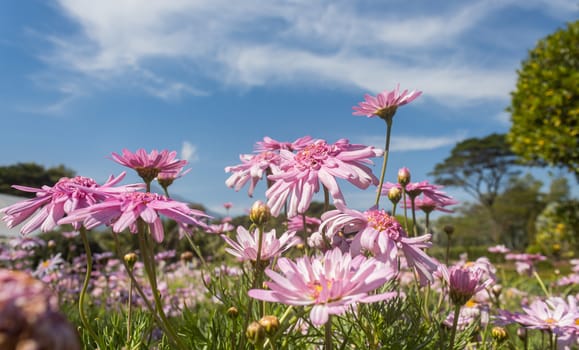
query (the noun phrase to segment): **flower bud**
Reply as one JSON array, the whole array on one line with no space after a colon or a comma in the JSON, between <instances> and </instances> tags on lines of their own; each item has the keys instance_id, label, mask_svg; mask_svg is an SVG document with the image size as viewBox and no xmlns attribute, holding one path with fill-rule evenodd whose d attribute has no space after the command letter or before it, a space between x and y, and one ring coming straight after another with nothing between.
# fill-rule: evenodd
<instances>
[{"instance_id":1,"label":"flower bud","mask_svg":"<svg viewBox=\"0 0 579 350\"><path fill-rule=\"evenodd\" d=\"M264 328L267 335L269 337L273 336L276 333L280 326L279 320L276 316L272 315L266 315L259 320L259 324Z\"/></svg>"},{"instance_id":2,"label":"flower bud","mask_svg":"<svg viewBox=\"0 0 579 350\"><path fill-rule=\"evenodd\" d=\"M254 321L250 324L249 325L246 330L246 336L249 342L258 347L262 345L264 343L266 335L264 327L259 323Z\"/></svg>"},{"instance_id":3,"label":"flower bud","mask_svg":"<svg viewBox=\"0 0 579 350\"><path fill-rule=\"evenodd\" d=\"M239 314L239 312L237 308L235 307L229 307L226 312L228 317L232 318L232 319L236 318Z\"/></svg>"},{"instance_id":4,"label":"flower bud","mask_svg":"<svg viewBox=\"0 0 579 350\"><path fill-rule=\"evenodd\" d=\"M397 187L391 187L388 192L388 197L390 201L394 204L397 204L400 200L402 196L402 191Z\"/></svg>"},{"instance_id":5,"label":"flower bud","mask_svg":"<svg viewBox=\"0 0 579 350\"><path fill-rule=\"evenodd\" d=\"M137 255L134 253L128 253L124 255L124 261L126 262L130 269L132 269L134 266L137 260Z\"/></svg>"},{"instance_id":6,"label":"flower bud","mask_svg":"<svg viewBox=\"0 0 579 350\"><path fill-rule=\"evenodd\" d=\"M47 244L48 248L52 249L56 247L56 242L53 240L49 240Z\"/></svg>"},{"instance_id":7,"label":"flower bud","mask_svg":"<svg viewBox=\"0 0 579 350\"><path fill-rule=\"evenodd\" d=\"M492 290L493 295L497 298L501 295L502 291L502 286L499 284L497 284L493 286L491 290Z\"/></svg>"},{"instance_id":8,"label":"flower bud","mask_svg":"<svg viewBox=\"0 0 579 350\"><path fill-rule=\"evenodd\" d=\"M266 223L271 217L270 208L261 201L256 201L252 206L250 210L249 217L252 222L257 225L262 225Z\"/></svg>"},{"instance_id":9,"label":"flower bud","mask_svg":"<svg viewBox=\"0 0 579 350\"><path fill-rule=\"evenodd\" d=\"M180 256L180 260L184 262L191 262L193 259L193 253L189 251L185 251L187 252L183 252Z\"/></svg>"},{"instance_id":10,"label":"flower bud","mask_svg":"<svg viewBox=\"0 0 579 350\"><path fill-rule=\"evenodd\" d=\"M517 329L517 335L521 341L525 341L525 340L527 337L527 330L525 328L521 327Z\"/></svg>"},{"instance_id":11,"label":"flower bud","mask_svg":"<svg viewBox=\"0 0 579 350\"><path fill-rule=\"evenodd\" d=\"M491 334L494 340L495 340L499 343L500 343L506 340L508 335L507 334L506 330L502 327L499 327L497 326L492 328Z\"/></svg>"},{"instance_id":12,"label":"flower bud","mask_svg":"<svg viewBox=\"0 0 579 350\"><path fill-rule=\"evenodd\" d=\"M411 179L411 175L409 169L405 167L402 168L398 170L398 183L402 185L402 186L406 186L410 181Z\"/></svg>"},{"instance_id":13,"label":"flower bud","mask_svg":"<svg viewBox=\"0 0 579 350\"><path fill-rule=\"evenodd\" d=\"M454 226L450 225L445 225L443 229L443 230L448 236L452 236L452 235L454 232Z\"/></svg>"}]
</instances>

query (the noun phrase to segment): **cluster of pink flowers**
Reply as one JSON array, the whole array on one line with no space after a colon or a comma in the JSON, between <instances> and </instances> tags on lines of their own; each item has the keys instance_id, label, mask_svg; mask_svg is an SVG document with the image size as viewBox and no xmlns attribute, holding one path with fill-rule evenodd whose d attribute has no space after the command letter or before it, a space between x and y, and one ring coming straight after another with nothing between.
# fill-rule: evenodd
<instances>
[{"instance_id":1,"label":"cluster of pink flowers","mask_svg":"<svg viewBox=\"0 0 579 350\"><path fill-rule=\"evenodd\" d=\"M200 219L208 217L205 213L192 209L186 204L155 193L140 192L146 184L133 184L114 187L124 178L125 172L116 178L112 176L100 187L95 180L81 176L60 179L53 187L31 188L16 185L12 187L28 192L35 192L37 197L0 209L0 213L4 214L3 220L9 227L13 227L28 219L30 219L21 229L22 234L27 234L39 228L45 233L62 224L72 224L77 231L81 226L89 229L102 225L110 225L115 233L119 233L128 228L133 233L137 232L137 220L142 219L149 227L153 237L158 243L164 239L164 232L160 214L168 217L183 225L195 225L202 226L206 224ZM113 154L114 160L137 171L144 181L150 181L163 174L169 176L183 174L182 171L187 162L175 159L176 152L160 151L154 150L148 155L144 149L139 149L135 154L123 149L123 155Z\"/></svg>"},{"instance_id":2,"label":"cluster of pink flowers","mask_svg":"<svg viewBox=\"0 0 579 350\"><path fill-rule=\"evenodd\" d=\"M368 165L372 164L370 158L381 156L383 151L373 147L355 144L350 144L348 140L342 139L332 144L320 139L314 140L307 136L290 143L278 142L266 137L263 142L257 144L256 149L259 153L251 155L241 155L242 164L225 168L225 172L232 172L231 176L226 180L226 185L238 190L250 181L249 195L252 196L257 183L266 173L269 186L266 195L273 215L277 216L287 201L289 201L287 216L292 217L298 214L303 214L308 209L314 194L320 191L320 183L332 197L335 203L345 203L342 192L336 179L343 179L362 189L366 189L372 184L376 185L378 181Z\"/></svg>"}]
</instances>

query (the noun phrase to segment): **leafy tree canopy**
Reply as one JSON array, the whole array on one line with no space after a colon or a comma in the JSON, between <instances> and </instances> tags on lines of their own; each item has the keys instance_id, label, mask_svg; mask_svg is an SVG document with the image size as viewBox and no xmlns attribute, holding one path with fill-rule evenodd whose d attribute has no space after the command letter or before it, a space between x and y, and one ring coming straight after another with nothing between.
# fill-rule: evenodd
<instances>
[{"instance_id":1,"label":"leafy tree canopy","mask_svg":"<svg viewBox=\"0 0 579 350\"><path fill-rule=\"evenodd\" d=\"M473 196L481 204L488 208L492 206L503 184L504 180L520 172L513 167L517 164L517 158L508 145L504 134L492 134L482 138L469 138L459 143L451 150L451 154L443 162L436 164L435 169L429 174L435 177L435 182L442 185L460 187Z\"/></svg>"},{"instance_id":2,"label":"leafy tree canopy","mask_svg":"<svg viewBox=\"0 0 579 350\"><path fill-rule=\"evenodd\" d=\"M579 21L575 21L538 42L518 71L518 79L516 89L512 94L511 106L507 109L511 114L512 126L507 137L513 151L527 161L535 164L556 166L568 169L579 179L579 45Z\"/></svg>"},{"instance_id":3,"label":"leafy tree canopy","mask_svg":"<svg viewBox=\"0 0 579 350\"><path fill-rule=\"evenodd\" d=\"M24 192L10 187L13 185L19 185L38 188L44 185L53 186L61 177L71 177L75 176L75 172L63 165L59 165L55 167L46 168L43 166L32 162L30 163L18 163L14 165L4 166L0 166L0 193L26 197L34 197L34 193Z\"/></svg>"}]
</instances>

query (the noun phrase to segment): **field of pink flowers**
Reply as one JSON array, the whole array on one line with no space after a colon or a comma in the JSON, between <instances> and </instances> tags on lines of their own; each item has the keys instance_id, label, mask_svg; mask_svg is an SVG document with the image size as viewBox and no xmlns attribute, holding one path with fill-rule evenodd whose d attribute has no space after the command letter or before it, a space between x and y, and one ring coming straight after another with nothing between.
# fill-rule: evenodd
<instances>
[{"instance_id":1,"label":"field of pink flowers","mask_svg":"<svg viewBox=\"0 0 579 350\"><path fill-rule=\"evenodd\" d=\"M113 160L137 172L143 183L120 185L125 175L112 176L102 184L85 177L63 178L53 185L34 188L15 185L18 190L35 193L35 197L1 209L2 221L11 228L22 223L22 237L3 240L0 246L0 349L346 349L579 349L579 259L560 262L561 270L537 268L546 262L543 255L511 252L504 246L489 247L487 256L449 260L447 246L445 259L436 259L428 253L433 244L429 216L435 210L445 211L456 202L437 185L424 181L413 182L410 169L402 168L391 182L385 181L392 127L397 109L421 96L420 92L396 89L365 97L352 114L385 121L386 130L384 150L340 140L333 143L307 136L288 143L266 138L256 143L254 153L240 155L241 164L226 167L226 185L238 191L248 185L248 194L253 197L258 181L268 182L263 202L258 200L249 211L248 225L233 226L229 220L219 221L169 196L171 183L187 173L185 161L176 158L176 152L137 150L111 154ZM364 212L350 208L340 186L345 185L371 191L375 199ZM324 211L320 218L306 215L316 193L324 194ZM110 250L94 252L94 235L110 235ZM188 245L184 251L166 250L162 245L169 239L180 239ZM59 232L58 241L29 234L37 230ZM199 244L206 235L218 243L214 252ZM383 160L378 177L372 172L373 157ZM153 180L163 188L164 194L150 192ZM445 233L451 239L454 228L445 226ZM126 243L132 239L136 250Z\"/></svg>"}]
</instances>

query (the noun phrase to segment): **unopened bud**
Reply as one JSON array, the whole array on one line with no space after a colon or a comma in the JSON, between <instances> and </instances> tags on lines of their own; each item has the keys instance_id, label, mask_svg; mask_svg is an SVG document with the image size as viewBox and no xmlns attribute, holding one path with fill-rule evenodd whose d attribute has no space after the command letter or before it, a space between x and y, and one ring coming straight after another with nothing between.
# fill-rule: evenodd
<instances>
[{"instance_id":1,"label":"unopened bud","mask_svg":"<svg viewBox=\"0 0 579 350\"><path fill-rule=\"evenodd\" d=\"M239 312L237 308L235 307L230 307L226 312L229 317L233 319L236 318L239 314Z\"/></svg>"},{"instance_id":2,"label":"unopened bud","mask_svg":"<svg viewBox=\"0 0 579 350\"><path fill-rule=\"evenodd\" d=\"M402 185L402 186L406 186L409 182L410 184L411 176L409 169L405 167L402 168L398 170L398 183Z\"/></svg>"},{"instance_id":3,"label":"unopened bud","mask_svg":"<svg viewBox=\"0 0 579 350\"><path fill-rule=\"evenodd\" d=\"M126 262L130 269L132 269L134 266L137 260L137 255L134 253L128 253L124 255L124 261Z\"/></svg>"},{"instance_id":4,"label":"unopened bud","mask_svg":"<svg viewBox=\"0 0 579 350\"><path fill-rule=\"evenodd\" d=\"M250 210L249 217L252 222L257 225L262 225L266 223L271 218L271 214L270 209L267 205L260 201L256 201L252 206Z\"/></svg>"},{"instance_id":5,"label":"unopened bud","mask_svg":"<svg viewBox=\"0 0 579 350\"><path fill-rule=\"evenodd\" d=\"M454 232L454 226L450 225L445 225L443 229L445 233L449 236L451 236Z\"/></svg>"},{"instance_id":6,"label":"unopened bud","mask_svg":"<svg viewBox=\"0 0 579 350\"><path fill-rule=\"evenodd\" d=\"M507 339L507 334L506 330L502 327L499 327L497 326L492 328L491 334L494 340L495 339L499 344Z\"/></svg>"},{"instance_id":7,"label":"unopened bud","mask_svg":"<svg viewBox=\"0 0 579 350\"><path fill-rule=\"evenodd\" d=\"M397 204L400 200L402 196L402 191L397 187L391 187L388 192L388 197L390 201L394 204Z\"/></svg>"},{"instance_id":8,"label":"unopened bud","mask_svg":"<svg viewBox=\"0 0 579 350\"><path fill-rule=\"evenodd\" d=\"M497 298L501 295L502 291L502 286L499 284L492 286L492 291L493 295Z\"/></svg>"},{"instance_id":9,"label":"unopened bud","mask_svg":"<svg viewBox=\"0 0 579 350\"><path fill-rule=\"evenodd\" d=\"M527 337L527 330L524 328L522 327L517 329L517 336L524 342Z\"/></svg>"},{"instance_id":10,"label":"unopened bud","mask_svg":"<svg viewBox=\"0 0 579 350\"><path fill-rule=\"evenodd\" d=\"M187 252L183 252L180 256L181 261L186 262L191 262L193 259L193 253L189 251L185 251Z\"/></svg>"},{"instance_id":11,"label":"unopened bud","mask_svg":"<svg viewBox=\"0 0 579 350\"><path fill-rule=\"evenodd\" d=\"M56 242L53 240L49 240L47 244L48 248L52 249L56 247Z\"/></svg>"},{"instance_id":12,"label":"unopened bud","mask_svg":"<svg viewBox=\"0 0 579 350\"><path fill-rule=\"evenodd\" d=\"M254 321L250 324L249 325L246 330L246 336L248 340L248 341L257 347L261 346L264 342L266 337L266 335L264 327L259 323Z\"/></svg>"},{"instance_id":13,"label":"unopened bud","mask_svg":"<svg viewBox=\"0 0 579 350\"><path fill-rule=\"evenodd\" d=\"M272 315L266 315L259 320L259 324L264 328L267 335L267 336L271 337L272 336L276 333L280 326L279 320L276 316Z\"/></svg>"}]
</instances>

